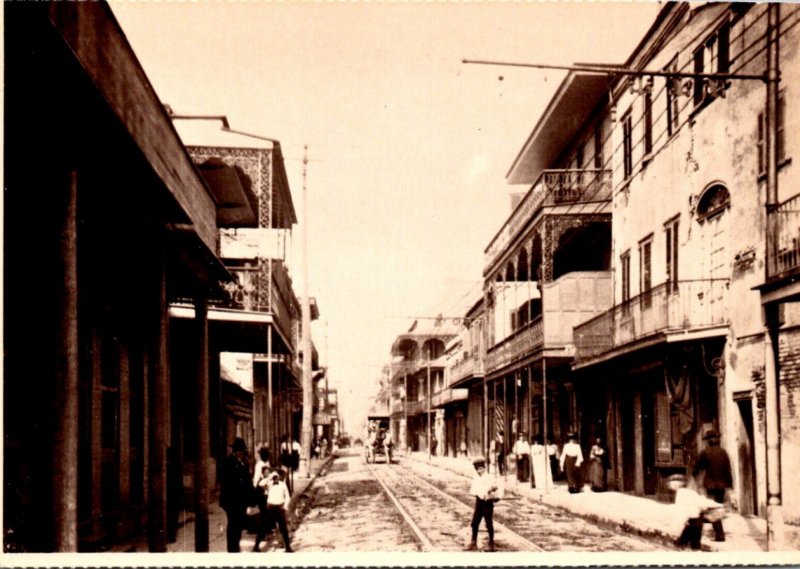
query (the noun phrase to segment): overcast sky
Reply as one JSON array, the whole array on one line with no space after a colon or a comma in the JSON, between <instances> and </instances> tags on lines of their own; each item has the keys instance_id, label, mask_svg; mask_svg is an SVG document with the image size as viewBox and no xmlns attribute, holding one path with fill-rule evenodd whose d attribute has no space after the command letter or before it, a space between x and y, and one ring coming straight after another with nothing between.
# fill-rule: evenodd
<instances>
[{"instance_id":1,"label":"overcast sky","mask_svg":"<svg viewBox=\"0 0 800 569\"><path fill-rule=\"evenodd\" d=\"M653 20L659 5L651 2L356 3L348 2L151 2L115 0L111 6L159 97L179 114L227 114L231 128L280 139L300 225L294 227L294 252L288 261L298 296L302 293L301 255L303 145L308 145L309 290L318 300L321 318L313 327L314 340L333 385L337 387L346 430L358 432L394 338L407 330L413 316L463 316L463 307L480 293L484 249L510 213L510 193L527 191L527 187L507 185L506 173L563 76L563 72L461 64L462 58L555 64L624 62Z\"/></svg>"}]
</instances>

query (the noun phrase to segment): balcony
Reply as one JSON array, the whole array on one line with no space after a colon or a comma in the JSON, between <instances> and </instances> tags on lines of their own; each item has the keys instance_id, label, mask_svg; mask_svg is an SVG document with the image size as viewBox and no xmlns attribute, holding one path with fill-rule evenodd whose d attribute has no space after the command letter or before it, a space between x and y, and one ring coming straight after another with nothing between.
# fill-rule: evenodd
<instances>
[{"instance_id":1,"label":"balcony","mask_svg":"<svg viewBox=\"0 0 800 569\"><path fill-rule=\"evenodd\" d=\"M453 365L450 372L450 383L453 384L472 377L480 377L484 375L484 367L482 358L478 357L478 353L473 353L473 354L464 358Z\"/></svg>"},{"instance_id":2,"label":"balcony","mask_svg":"<svg viewBox=\"0 0 800 569\"><path fill-rule=\"evenodd\" d=\"M576 360L580 364L636 342L691 331L699 331L727 325L726 297L729 283L727 279L680 281L676 283L665 283L616 306L596 317L575 327L574 334L576 349Z\"/></svg>"},{"instance_id":3,"label":"balcony","mask_svg":"<svg viewBox=\"0 0 800 569\"><path fill-rule=\"evenodd\" d=\"M507 248L516 235L539 210L546 206L555 206L564 204L591 203L611 200L611 171L599 169L571 170L543 170L536 181L487 248L485 255L485 267L489 267Z\"/></svg>"},{"instance_id":4,"label":"balcony","mask_svg":"<svg viewBox=\"0 0 800 569\"><path fill-rule=\"evenodd\" d=\"M431 399L431 408L440 407L458 401L466 400L468 397L468 389L455 388L457 389L447 388L433 395Z\"/></svg>"},{"instance_id":5,"label":"balcony","mask_svg":"<svg viewBox=\"0 0 800 569\"><path fill-rule=\"evenodd\" d=\"M771 283L800 273L800 195L797 195L778 205L775 210L769 213L768 227L774 236L775 248L767 263L767 281Z\"/></svg>"},{"instance_id":6,"label":"balcony","mask_svg":"<svg viewBox=\"0 0 800 569\"><path fill-rule=\"evenodd\" d=\"M610 271L582 271L569 273L542 287L542 313L488 350L486 368L487 372L493 372L509 365L537 351L547 348L561 349L572 347L574 326L606 311L612 305L611 276Z\"/></svg>"},{"instance_id":7,"label":"balcony","mask_svg":"<svg viewBox=\"0 0 800 569\"><path fill-rule=\"evenodd\" d=\"M265 312L273 315L278 326L291 344L290 348L294 349L295 338L293 333L291 307L295 301L291 279L283 262L272 259L271 264L272 286L266 286L269 282L269 275L267 271L270 265L266 263L260 267L229 267L230 272L237 277L237 282L227 283L224 288L228 294L228 300L222 304L226 307L248 311Z\"/></svg>"}]
</instances>

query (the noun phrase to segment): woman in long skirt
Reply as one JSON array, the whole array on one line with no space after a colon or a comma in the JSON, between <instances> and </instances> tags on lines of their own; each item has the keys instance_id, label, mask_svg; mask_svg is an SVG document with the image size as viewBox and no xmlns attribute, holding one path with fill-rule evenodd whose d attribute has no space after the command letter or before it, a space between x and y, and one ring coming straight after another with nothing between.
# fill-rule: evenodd
<instances>
[{"instance_id":1,"label":"woman in long skirt","mask_svg":"<svg viewBox=\"0 0 800 569\"><path fill-rule=\"evenodd\" d=\"M568 442L564 445L560 459L560 464L561 468L566 474L570 494L571 493L576 493L581 491L581 476L580 467L583 462L583 457L581 448L577 441L577 435L574 433L568 433Z\"/></svg>"},{"instance_id":2,"label":"woman in long skirt","mask_svg":"<svg viewBox=\"0 0 800 569\"><path fill-rule=\"evenodd\" d=\"M546 447L542 444L543 440L542 435L537 435L533 443L530 448L530 456L534 487L541 490L546 490L553 487L553 479Z\"/></svg>"},{"instance_id":3,"label":"woman in long skirt","mask_svg":"<svg viewBox=\"0 0 800 569\"><path fill-rule=\"evenodd\" d=\"M598 492L602 492L607 489L606 476L606 456L605 449L603 448L601 439L597 438L590 451L589 464L589 479L592 491Z\"/></svg>"}]
</instances>

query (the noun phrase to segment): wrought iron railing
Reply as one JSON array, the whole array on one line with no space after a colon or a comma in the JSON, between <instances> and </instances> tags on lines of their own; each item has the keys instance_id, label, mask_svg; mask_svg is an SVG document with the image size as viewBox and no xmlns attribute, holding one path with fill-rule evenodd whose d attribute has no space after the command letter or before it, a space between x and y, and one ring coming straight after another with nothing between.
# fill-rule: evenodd
<instances>
[{"instance_id":1,"label":"wrought iron railing","mask_svg":"<svg viewBox=\"0 0 800 569\"><path fill-rule=\"evenodd\" d=\"M728 279L709 279L667 282L614 307L609 310L574 328L574 338L576 349L576 360L580 362L603 354L611 350L660 333L691 330L723 325L728 322L725 300L729 284Z\"/></svg>"},{"instance_id":2,"label":"wrought iron railing","mask_svg":"<svg viewBox=\"0 0 800 569\"><path fill-rule=\"evenodd\" d=\"M543 171L492 241L487 249L485 257L485 266L491 265L535 213L544 206L571 203L611 201L611 171L602 169L552 169Z\"/></svg>"},{"instance_id":3,"label":"wrought iron railing","mask_svg":"<svg viewBox=\"0 0 800 569\"><path fill-rule=\"evenodd\" d=\"M483 359L479 357L479 353L475 352L457 362L452 366L450 374L450 382L453 383L475 376L482 376L484 373Z\"/></svg>"},{"instance_id":4,"label":"wrought iron railing","mask_svg":"<svg viewBox=\"0 0 800 569\"><path fill-rule=\"evenodd\" d=\"M543 317L539 315L524 326L490 348L487 353L486 371L490 372L505 366L525 355L544 345L544 334Z\"/></svg>"},{"instance_id":5,"label":"wrought iron railing","mask_svg":"<svg viewBox=\"0 0 800 569\"><path fill-rule=\"evenodd\" d=\"M767 281L773 281L800 272L800 195L797 195L778 205L776 209L768 214L770 218L768 224L769 230L775 233L768 242L775 243L767 263Z\"/></svg>"}]
</instances>

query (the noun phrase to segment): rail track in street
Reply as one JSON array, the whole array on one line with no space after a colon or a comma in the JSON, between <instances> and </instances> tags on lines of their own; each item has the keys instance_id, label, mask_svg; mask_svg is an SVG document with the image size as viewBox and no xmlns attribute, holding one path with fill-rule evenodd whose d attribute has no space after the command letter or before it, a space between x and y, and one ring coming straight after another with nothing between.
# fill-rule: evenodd
<instances>
[{"instance_id":1,"label":"rail track in street","mask_svg":"<svg viewBox=\"0 0 800 569\"><path fill-rule=\"evenodd\" d=\"M664 551L665 545L616 528L603 526L581 518L560 509L508 494L494 509L495 543L498 551ZM409 461L408 466L402 463L372 466L371 470L382 485L391 489L408 514L437 550L462 550L468 541L473 498L468 495L469 479L465 476L426 465L419 465ZM481 535L485 537L485 530L482 522Z\"/></svg>"},{"instance_id":2,"label":"rail track in street","mask_svg":"<svg viewBox=\"0 0 800 569\"><path fill-rule=\"evenodd\" d=\"M469 538L468 524L471 519L472 509L470 505L440 489L409 469L399 464L391 464L384 468L380 465L368 465L369 469L419 540L424 551L463 551ZM495 519L495 543L498 550L509 551L545 551L540 547ZM482 521L480 533L485 535L485 527Z\"/></svg>"}]
</instances>

